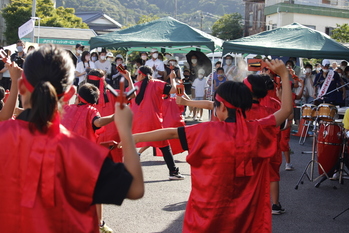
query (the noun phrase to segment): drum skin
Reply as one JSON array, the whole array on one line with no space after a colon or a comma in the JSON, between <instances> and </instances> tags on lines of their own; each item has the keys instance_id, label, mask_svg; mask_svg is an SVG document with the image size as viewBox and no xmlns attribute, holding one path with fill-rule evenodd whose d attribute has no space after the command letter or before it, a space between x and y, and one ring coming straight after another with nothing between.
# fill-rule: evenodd
<instances>
[{"instance_id":1,"label":"drum skin","mask_svg":"<svg viewBox=\"0 0 349 233\"><path fill-rule=\"evenodd\" d=\"M343 141L343 131L342 124L338 123L328 123L324 124L320 124L318 136L317 147L317 155L318 161L322 166L327 174L330 176L333 174L329 174L333 169L338 161L341 152ZM319 165L318 169L320 176L323 172Z\"/></svg>"}]
</instances>

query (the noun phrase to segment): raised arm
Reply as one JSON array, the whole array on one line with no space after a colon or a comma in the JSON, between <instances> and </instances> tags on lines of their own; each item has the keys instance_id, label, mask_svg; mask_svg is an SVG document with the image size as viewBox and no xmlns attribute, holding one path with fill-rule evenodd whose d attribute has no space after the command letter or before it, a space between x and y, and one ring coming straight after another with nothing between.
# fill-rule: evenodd
<instances>
[{"instance_id":1,"label":"raised arm","mask_svg":"<svg viewBox=\"0 0 349 233\"><path fill-rule=\"evenodd\" d=\"M213 101L205 100L191 100L184 98L180 96L177 96L176 99L176 103L180 105L183 105L193 107L201 108L211 110L213 110L214 106L213 105Z\"/></svg>"},{"instance_id":2,"label":"raised arm","mask_svg":"<svg viewBox=\"0 0 349 233\"><path fill-rule=\"evenodd\" d=\"M1 112L0 113L0 121L2 121L10 119L13 115L16 103L18 94L18 80L21 76L22 72L22 70L15 62L11 62L13 63L11 64L6 63L6 67L9 69L10 75L12 81L11 85L10 94Z\"/></svg>"},{"instance_id":3,"label":"raised arm","mask_svg":"<svg viewBox=\"0 0 349 233\"><path fill-rule=\"evenodd\" d=\"M281 105L281 109L274 113L274 115L276 119L276 126L280 126L290 115L292 113L293 107L293 102L292 97L291 86L289 80L289 72L282 61L277 59L270 61L266 61L267 65L272 71L280 76L282 81L282 88Z\"/></svg>"},{"instance_id":4,"label":"raised arm","mask_svg":"<svg viewBox=\"0 0 349 233\"><path fill-rule=\"evenodd\" d=\"M176 75L174 70L173 69L169 75L171 83L171 87L172 86L169 93L172 94L176 93L177 92L176 89L176 84L175 79Z\"/></svg>"},{"instance_id":5,"label":"raised arm","mask_svg":"<svg viewBox=\"0 0 349 233\"><path fill-rule=\"evenodd\" d=\"M115 107L115 111L114 120L118 130L120 138L123 143L122 150L124 157L124 164L126 168L130 173L133 177L131 185L127 194L127 198L132 199L136 199L141 198L144 194L144 183L142 171L140 162L139 157L136 151L135 145L131 130L132 126L132 113L129 107L125 105L123 109L120 108L120 103L116 103Z\"/></svg>"}]
</instances>

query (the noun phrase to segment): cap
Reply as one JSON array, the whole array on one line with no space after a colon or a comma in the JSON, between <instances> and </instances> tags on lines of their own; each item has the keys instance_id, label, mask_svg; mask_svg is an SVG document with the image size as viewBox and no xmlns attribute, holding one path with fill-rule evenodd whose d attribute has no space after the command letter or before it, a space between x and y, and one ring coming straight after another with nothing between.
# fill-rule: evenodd
<instances>
[{"instance_id":1,"label":"cap","mask_svg":"<svg viewBox=\"0 0 349 233\"><path fill-rule=\"evenodd\" d=\"M106 55L106 57L114 57L113 53L112 52L108 52Z\"/></svg>"},{"instance_id":2,"label":"cap","mask_svg":"<svg viewBox=\"0 0 349 233\"><path fill-rule=\"evenodd\" d=\"M80 47L82 47L83 50L84 48L85 47L80 44L76 44L76 49Z\"/></svg>"},{"instance_id":3,"label":"cap","mask_svg":"<svg viewBox=\"0 0 349 233\"><path fill-rule=\"evenodd\" d=\"M123 56L120 54L118 54L114 57L117 59L117 58L121 58L123 61Z\"/></svg>"},{"instance_id":4,"label":"cap","mask_svg":"<svg viewBox=\"0 0 349 233\"><path fill-rule=\"evenodd\" d=\"M168 60L169 61L177 61L176 57L172 56L170 56Z\"/></svg>"},{"instance_id":5,"label":"cap","mask_svg":"<svg viewBox=\"0 0 349 233\"><path fill-rule=\"evenodd\" d=\"M322 62L322 66L329 66L330 65L330 61L328 59L324 59Z\"/></svg>"},{"instance_id":6,"label":"cap","mask_svg":"<svg viewBox=\"0 0 349 233\"><path fill-rule=\"evenodd\" d=\"M152 48L150 52L152 53L157 52L159 51L155 48L153 48L153 50Z\"/></svg>"},{"instance_id":7,"label":"cap","mask_svg":"<svg viewBox=\"0 0 349 233\"><path fill-rule=\"evenodd\" d=\"M198 70L198 74L206 75L205 74L205 70L201 68Z\"/></svg>"}]
</instances>

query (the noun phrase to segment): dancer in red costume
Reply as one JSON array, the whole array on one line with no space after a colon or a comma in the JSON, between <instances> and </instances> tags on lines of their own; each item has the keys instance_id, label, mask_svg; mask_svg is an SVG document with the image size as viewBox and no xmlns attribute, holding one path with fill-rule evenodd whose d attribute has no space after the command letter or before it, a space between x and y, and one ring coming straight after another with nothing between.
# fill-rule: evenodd
<instances>
[{"instance_id":1,"label":"dancer in red costume","mask_svg":"<svg viewBox=\"0 0 349 233\"><path fill-rule=\"evenodd\" d=\"M96 143L98 136L96 130L112 122L114 118L114 114L109 116L101 117L97 109L93 106L97 103L99 96L99 90L92 84L86 83L79 87L77 102L77 104L67 105L64 106L64 112L61 124L66 127L69 131L73 132L90 140L95 143ZM96 203L96 208L101 232L113 232L111 228L106 225L103 219L102 214L102 205Z\"/></svg>"},{"instance_id":2,"label":"dancer in red costume","mask_svg":"<svg viewBox=\"0 0 349 233\"><path fill-rule=\"evenodd\" d=\"M5 121L0 123L0 171L0 217L1 231L6 232L95 232L99 232L95 206L96 203L121 204L124 198L136 199L143 196L144 188L141 166L133 142L131 131L132 114L126 105L122 111L118 106L115 113L115 122L118 126L121 139L126 141L122 148L125 156L124 164L116 164L107 158L108 150L95 144L84 138L68 131L64 127L60 126L58 109L61 101L69 90L74 77L74 65L67 52L52 45L45 45L29 54L24 65L24 70L18 84L19 90L25 110L14 120Z\"/></svg>"},{"instance_id":3,"label":"dancer in red costume","mask_svg":"<svg viewBox=\"0 0 349 233\"><path fill-rule=\"evenodd\" d=\"M107 116L113 114L115 110L115 106L116 98L110 91L105 88L106 83L105 81L104 72L101 70L95 69L90 71L87 77L87 82L92 84L99 88L100 92L100 96L98 101L95 107L96 107L102 117ZM99 136L97 140L98 144L109 141L114 141L118 142L120 140L117 129L115 124L110 124L102 129L99 133ZM122 162L123 160L122 149L114 148L110 153L114 162ZM130 90L134 88L133 83L127 70L124 76L128 81Z\"/></svg>"},{"instance_id":4,"label":"dancer in red costume","mask_svg":"<svg viewBox=\"0 0 349 233\"><path fill-rule=\"evenodd\" d=\"M176 93L175 82L174 80L175 74L173 70L170 75L171 85L163 81L156 79L152 79L152 74L153 72L151 68L147 66L143 66L138 69L137 83L134 85L138 87L138 89L136 98L132 99L131 108L134 114L133 128L132 133L140 133L163 128L162 122L163 118L161 109L163 100L162 95L166 95ZM151 146L160 148L169 171L169 179L174 180L181 180L185 178L180 174L178 166L176 167L168 140L159 140L155 142L146 142L137 143L137 147L144 147Z\"/></svg>"},{"instance_id":5,"label":"dancer in red costume","mask_svg":"<svg viewBox=\"0 0 349 233\"><path fill-rule=\"evenodd\" d=\"M243 82L251 86L253 98L253 103L252 108L248 111L246 111L246 120L254 120L262 118L274 113L280 109L280 102L277 100L267 95L269 89L274 89L274 85L272 81L269 76L249 75ZM275 133L276 137L274 138L276 141L274 144L277 148L271 151L276 152L271 156L270 161L270 193L272 204L272 214L281 214L285 212L285 210L281 205L279 201L279 186L280 176L279 171L282 161L282 156L279 144L280 140L280 129L275 127Z\"/></svg>"},{"instance_id":6,"label":"dancer in red costume","mask_svg":"<svg viewBox=\"0 0 349 233\"><path fill-rule=\"evenodd\" d=\"M215 95L215 110L220 122L207 122L195 125L178 128L168 128L134 135L135 142L146 141L155 141L173 138L180 138L184 150L188 149L187 161L191 166L192 190L187 205L184 221L183 232L271 232L271 212L269 196L269 160L267 156L271 156L270 149L275 149L273 129L283 123L292 111L291 85L287 82L284 86L281 109L268 117L258 120L249 122L244 119L244 111L250 108L252 104L252 98L251 93L245 84L231 81L227 81L219 86ZM267 62L268 67L280 75L284 81L288 80L288 72L282 61L274 60Z\"/></svg>"}]
</instances>

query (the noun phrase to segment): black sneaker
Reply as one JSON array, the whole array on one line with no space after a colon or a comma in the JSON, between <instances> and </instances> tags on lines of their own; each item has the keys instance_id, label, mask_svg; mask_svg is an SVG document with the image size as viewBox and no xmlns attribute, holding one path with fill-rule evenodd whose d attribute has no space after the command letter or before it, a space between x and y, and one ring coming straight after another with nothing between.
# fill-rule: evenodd
<instances>
[{"instance_id":1,"label":"black sneaker","mask_svg":"<svg viewBox=\"0 0 349 233\"><path fill-rule=\"evenodd\" d=\"M275 215L279 215L285 213L285 209L283 209L280 203L278 205L274 204L272 206L272 214Z\"/></svg>"},{"instance_id":2,"label":"black sneaker","mask_svg":"<svg viewBox=\"0 0 349 233\"><path fill-rule=\"evenodd\" d=\"M184 176L180 174L178 166L173 172L170 172L169 179L172 180L183 180L184 178Z\"/></svg>"}]
</instances>

